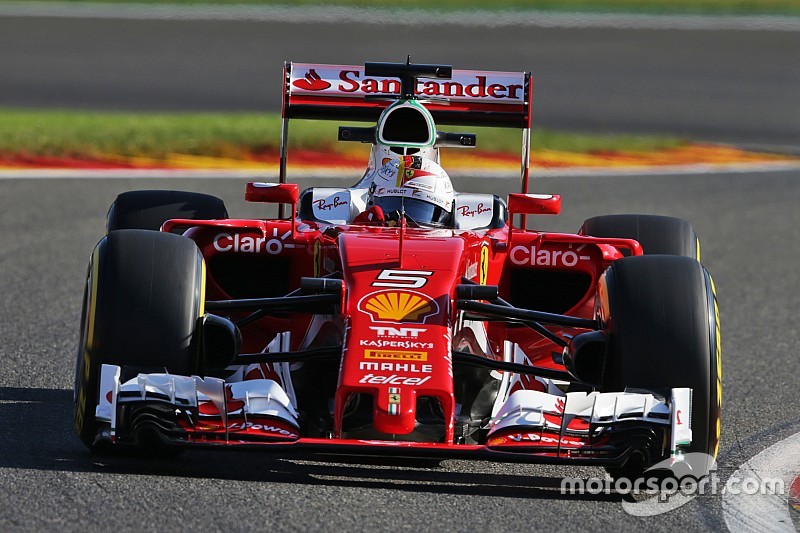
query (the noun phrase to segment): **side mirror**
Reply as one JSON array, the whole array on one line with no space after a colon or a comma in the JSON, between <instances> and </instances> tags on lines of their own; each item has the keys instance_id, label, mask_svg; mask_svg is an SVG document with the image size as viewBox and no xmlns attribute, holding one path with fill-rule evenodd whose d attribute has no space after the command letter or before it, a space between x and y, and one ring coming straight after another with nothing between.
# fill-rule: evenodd
<instances>
[{"instance_id":1,"label":"side mirror","mask_svg":"<svg viewBox=\"0 0 800 533\"><path fill-rule=\"evenodd\" d=\"M511 215L520 214L559 214L561 209L561 199L560 195L528 194L513 193L508 195L508 210Z\"/></svg>"},{"instance_id":2,"label":"side mirror","mask_svg":"<svg viewBox=\"0 0 800 533\"><path fill-rule=\"evenodd\" d=\"M468 133L463 133L445 132L436 130L436 136L435 147L448 147L471 148L475 148L476 144L476 134Z\"/></svg>"},{"instance_id":3,"label":"side mirror","mask_svg":"<svg viewBox=\"0 0 800 533\"><path fill-rule=\"evenodd\" d=\"M297 205L299 196L299 188L297 184L272 183L260 182L251 182L246 185L245 200L249 202L276 203Z\"/></svg>"},{"instance_id":4,"label":"side mirror","mask_svg":"<svg viewBox=\"0 0 800 533\"><path fill-rule=\"evenodd\" d=\"M346 141L366 143L374 143L376 139L376 126L368 127L339 126L338 131L338 141Z\"/></svg>"},{"instance_id":5,"label":"side mirror","mask_svg":"<svg viewBox=\"0 0 800 533\"><path fill-rule=\"evenodd\" d=\"M249 202L255 202L285 204L291 204L291 211L289 217L291 220L291 230L293 239L297 238L297 226L295 214L297 210L297 206L299 197L299 188L297 184L258 182L249 182L246 186L245 200ZM282 204L278 209L278 218L283 219L284 214Z\"/></svg>"}]
</instances>

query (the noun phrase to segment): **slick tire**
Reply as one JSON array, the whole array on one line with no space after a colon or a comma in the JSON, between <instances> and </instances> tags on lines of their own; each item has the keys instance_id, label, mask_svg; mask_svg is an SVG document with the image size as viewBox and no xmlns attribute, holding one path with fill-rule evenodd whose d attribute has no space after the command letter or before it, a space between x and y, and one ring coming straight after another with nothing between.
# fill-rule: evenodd
<instances>
[{"instance_id":1,"label":"slick tire","mask_svg":"<svg viewBox=\"0 0 800 533\"><path fill-rule=\"evenodd\" d=\"M179 191L155 190L128 191L120 194L112 204L107 215L107 232L124 229L137 229L158 230L165 221L171 219L190 219L197 220L220 219L228 218L228 214L224 203L221 199L207 194Z\"/></svg>"},{"instance_id":2,"label":"slick tire","mask_svg":"<svg viewBox=\"0 0 800 533\"><path fill-rule=\"evenodd\" d=\"M95 419L101 364L111 364L123 367L123 375L144 371L190 375L195 372L197 365L195 330L204 305L205 273L204 260L194 242L178 235L144 230L120 230L109 233L96 245L90 260L84 298L75 377L74 418L76 432L85 445L94 451L98 451L98 424Z\"/></svg>"},{"instance_id":3,"label":"slick tire","mask_svg":"<svg viewBox=\"0 0 800 533\"><path fill-rule=\"evenodd\" d=\"M684 256L700 260L700 244L692 226L688 221L678 218L656 215L622 214L598 216L585 220L579 234L601 237L627 238L637 240L642 246L645 255L660 254ZM623 250L623 254L628 255L627 250Z\"/></svg>"},{"instance_id":4,"label":"slick tire","mask_svg":"<svg viewBox=\"0 0 800 533\"><path fill-rule=\"evenodd\" d=\"M689 257L659 255L624 258L613 262L600 281L600 318L609 340L602 388L606 391L622 391L626 389L649 389L668 397L670 388L687 387L692 389L692 411L691 415L692 443L687 452L700 452L716 458L720 435L721 395L721 342L718 307L712 278L699 262ZM699 470L698 478L708 473L710 462Z\"/></svg>"}]
</instances>

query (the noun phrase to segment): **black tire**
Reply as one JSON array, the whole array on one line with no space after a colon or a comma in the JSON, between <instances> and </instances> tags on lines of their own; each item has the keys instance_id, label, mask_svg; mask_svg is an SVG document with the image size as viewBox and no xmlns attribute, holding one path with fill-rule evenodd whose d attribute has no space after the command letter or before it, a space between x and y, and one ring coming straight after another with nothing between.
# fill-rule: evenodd
<instances>
[{"instance_id":1,"label":"black tire","mask_svg":"<svg viewBox=\"0 0 800 533\"><path fill-rule=\"evenodd\" d=\"M107 215L107 232L123 229L136 229L159 230L164 221L177 218L198 220L219 219L229 218L224 202L220 199L207 194L179 191L157 190L141 190L128 192L120 194L112 204Z\"/></svg>"},{"instance_id":2,"label":"black tire","mask_svg":"<svg viewBox=\"0 0 800 533\"><path fill-rule=\"evenodd\" d=\"M115 364L136 371L168 371L175 374L190 375L197 369L195 330L204 305L205 269L202 256L193 241L173 234L141 230L121 230L110 233L99 242L91 256L84 298L75 380L74 417L76 432L87 447L96 451L99 426L95 419L101 364Z\"/></svg>"},{"instance_id":3,"label":"black tire","mask_svg":"<svg viewBox=\"0 0 800 533\"><path fill-rule=\"evenodd\" d=\"M714 286L710 276L700 263L688 257L658 255L623 258L611 264L601 281L600 295L607 295L600 303L601 320L610 339L603 379L603 390L646 389L668 396L670 388L689 387L693 391L691 421L693 440L687 452L701 452L716 458L720 433L721 398L721 348L718 310ZM706 468L700 475L708 474Z\"/></svg>"},{"instance_id":4,"label":"black tire","mask_svg":"<svg viewBox=\"0 0 800 533\"><path fill-rule=\"evenodd\" d=\"M699 241L690 222L679 218L656 215L623 214L598 216L585 220L579 234L601 237L627 238L637 240L642 246L645 255L657 254L676 255L695 258L700 261L700 250ZM627 250L623 250L623 255L629 255Z\"/></svg>"}]
</instances>

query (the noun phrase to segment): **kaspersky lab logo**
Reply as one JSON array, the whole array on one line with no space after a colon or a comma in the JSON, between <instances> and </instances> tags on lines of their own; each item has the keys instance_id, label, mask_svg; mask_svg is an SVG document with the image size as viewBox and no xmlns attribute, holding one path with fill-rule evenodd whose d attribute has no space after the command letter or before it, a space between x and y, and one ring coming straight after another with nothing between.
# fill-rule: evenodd
<instances>
[{"instance_id":1,"label":"kaspersky lab logo","mask_svg":"<svg viewBox=\"0 0 800 533\"><path fill-rule=\"evenodd\" d=\"M435 300L423 294L406 290L389 290L372 293L362 298L358 304L358 309L370 316L373 322L399 322L424 323L430 317L436 315L439 311L439 307Z\"/></svg>"}]
</instances>

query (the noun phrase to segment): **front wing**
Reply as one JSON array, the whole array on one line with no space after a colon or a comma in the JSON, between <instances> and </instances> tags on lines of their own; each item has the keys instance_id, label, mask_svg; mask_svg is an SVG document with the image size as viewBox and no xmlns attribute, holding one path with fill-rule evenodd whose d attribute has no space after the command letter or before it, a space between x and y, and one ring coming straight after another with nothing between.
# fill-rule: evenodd
<instances>
[{"instance_id":1,"label":"front wing","mask_svg":"<svg viewBox=\"0 0 800 533\"><path fill-rule=\"evenodd\" d=\"M486 444L469 444L301 437L298 415L289 397L275 381L260 379L230 383L218 378L164 374L141 374L125 383L120 382L121 368L114 365L102 365L96 420L104 426L98 435L98 442L121 447L140 444L143 438L154 439L169 446L267 450L282 453L376 455L407 457L452 458L530 463L563 463L587 465L622 466L633 453L644 453L652 463L668 456L680 462L685 448L691 443L691 389L675 388L667 399L643 392L586 393L576 392L556 394L521 389L510 395L489 420Z\"/></svg>"}]
</instances>

